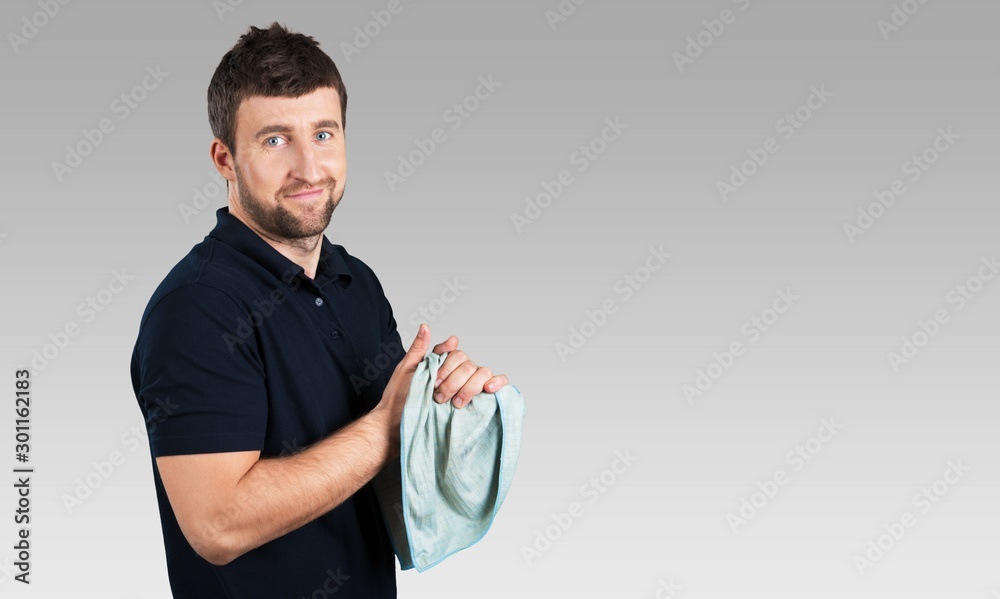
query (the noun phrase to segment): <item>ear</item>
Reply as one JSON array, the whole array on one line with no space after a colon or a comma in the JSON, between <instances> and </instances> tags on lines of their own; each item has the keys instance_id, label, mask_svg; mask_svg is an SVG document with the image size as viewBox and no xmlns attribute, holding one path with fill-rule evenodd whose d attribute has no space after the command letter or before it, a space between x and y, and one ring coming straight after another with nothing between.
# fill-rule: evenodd
<instances>
[{"instance_id":1,"label":"ear","mask_svg":"<svg viewBox=\"0 0 1000 599\"><path fill-rule=\"evenodd\" d=\"M236 178L233 154L219 138L214 138L210 145L210 157L217 171L226 179L231 182L235 182Z\"/></svg>"}]
</instances>

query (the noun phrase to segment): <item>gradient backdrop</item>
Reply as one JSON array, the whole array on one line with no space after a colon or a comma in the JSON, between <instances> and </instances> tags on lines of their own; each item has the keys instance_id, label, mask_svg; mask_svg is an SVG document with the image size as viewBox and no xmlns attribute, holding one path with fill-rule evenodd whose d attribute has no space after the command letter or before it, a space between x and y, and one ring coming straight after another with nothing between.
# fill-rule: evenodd
<instances>
[{"instance_id":1,"label":"gradient backdrop","mask_svg":"<svg viewBox=\"0 0 1000 599\"><path fill-rule=\"evenodd\" d=\"M1000 598L1000 439L997 435L1000 283L996 165L1000 156L997 3L971 0L783 1L400 1L323 3L234 0L167 2L15 0L0 7L4 150L0 254L3 288L0 431L7 473L0 484L0 595L7 597L165 598L169 592L145 430L129 381L129 360L143 306L168 269L207 234L224 199L208 156L207 84L220 59L248 27L276 21L315 37L339 65L348 87L349 184L327 235L375 268L392 304L406 345L424 319L437 343L453 333L473 359L509 376L529 402L521 458L513 487L488 537L426 573L399 573L400 597L831 598ZM31 586L15 582L14 370L31 368ZM426 142L439 127L446 138L430 151Z\"/></svg>"}]
</instances>

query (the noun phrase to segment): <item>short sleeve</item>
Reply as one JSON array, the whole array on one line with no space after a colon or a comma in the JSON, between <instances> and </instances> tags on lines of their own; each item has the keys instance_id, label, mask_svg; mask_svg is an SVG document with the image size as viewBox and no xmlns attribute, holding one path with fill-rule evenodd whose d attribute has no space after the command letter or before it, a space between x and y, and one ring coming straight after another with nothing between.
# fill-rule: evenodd
<instances>
[{"instance_id":1,"label":"short sleeve","mask_svg":"<svg viewBox=\"0 0 1000 599\"><path fill-rule=\"evenodd\" d=\"M201 284L187 284L168 293L151 306L141 327L133 356L132 374L138 400L145 418L153 456L257 450L263 449L267 418L267 398L263 365L259 355L253 328L245 311L224 291Z\"/></svg>"},{"instance_id":2,"label":"short sleeve","mask_svg":"<svg viewBox=\"0 0 1000 599\"><path fill-rule=\"evenodd\" d=\"M381 348L382 353L389 357L390 362L388 366L381 371L380 386L378 390L378 398L382 394L396 366L401 360L407 349L403 346L391 305L377 276L371 268L364 261L352 256L353 260L367 273L377 296L376 300L379 306L379 325Z\"/></svg>"},{"instance_id":3,"label":"short sleeve","mask_svg":"<svg viewBox=\"0 0 1000 599\"><path fill-rule=\"evenodd\" d=\"M400 357L391 364L391 368L387 369L390 375L395 368L397 364L401 359L407 348L403 347L400 335L397 329L397 324L391 306L383 294L382 299L385 310L385 318L382 331L382 341L385 348L392 348L387 350L390 355L396 355ZM386 384L389 381L387 377Z\"/></svg>"}]
</instances>

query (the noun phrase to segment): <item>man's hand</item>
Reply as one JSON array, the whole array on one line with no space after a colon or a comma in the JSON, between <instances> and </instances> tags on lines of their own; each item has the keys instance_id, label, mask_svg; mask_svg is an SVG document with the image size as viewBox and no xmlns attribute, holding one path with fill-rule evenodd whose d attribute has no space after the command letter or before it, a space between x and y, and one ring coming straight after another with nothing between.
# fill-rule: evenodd
<instances>
[{"instance_id":1,"label":"man's hand","mask_svg":"<svg viewBox=\"0 0 1000 599\"><path fill-rule=\"evenodd\" d=\"M413 376L419 363L424 359L429 343L429 328L422 323L409 349L395 368L383 392L382 398L377 406L370 413L386 426L389 437L391 455L398 456L400 440L399 431L402 414Z\"/></svg>"},{"instance_id":2,"label":"man's hand","mask_svg":"<svg viewBox=\"0 0 1000 599\"><path fill-rule=\"evenodd\" d=\"M475 365L462 350L457 350L458 338L453 336L435 346L433 350L438 356L448 352L448 356L438 370L438 379L435 383L435 402L440 403L452 400L457 409L468 404L474 396L482 392L493 393L508 384L506 375L494 375L489 368ZM419 363L424 359L429 344L430 332L428 326L422 322L410 348L396 367L373 414L383 419L388 427L393 455L398 454L400 421L413 376Z\"/></svg>"},{"instance_id":3,"label":"man's hand","mask_svg":"<svg viewBox=\"0 0 1000 599\"><path fill-rule=\"evenodd\" d=\"M475 395L483 392L494 393L510 382L504 374L494 375L488 367L475 365L463 351L458 350L458 337L452 336L434 347L433 352L440 355L448 352L448 356L439 369L435 387L434 400L440 404L450 400L457 409L467 405Z\"/></svg>"}]
</instances>

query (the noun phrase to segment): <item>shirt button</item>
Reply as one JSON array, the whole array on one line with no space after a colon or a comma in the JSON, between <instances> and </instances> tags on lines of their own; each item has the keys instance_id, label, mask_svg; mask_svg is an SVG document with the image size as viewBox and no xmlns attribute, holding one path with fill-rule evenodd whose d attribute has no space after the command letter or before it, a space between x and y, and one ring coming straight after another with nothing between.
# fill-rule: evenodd
<instances>
[{"instance_id":1,"label":"shirt button","mask_svg":"<svg viewBox=\"0 0 1000 599\"><path fill-rule=\"evenodd\" d=\"M333 330L332 332L332 336L335 338L337 338L339 337L339 333L337 330Z\"/></svg>"},{"instance_id":2,"label":"shirt button","mask_svg":"<svg viewBox=\"0 0 1000 599\"><path fill-rule=\"evenodd\" d=\"M317 297L315 300L315 305L318 306L322 306L324 302L322 298Z\"/></svg>"}]
</instances>

